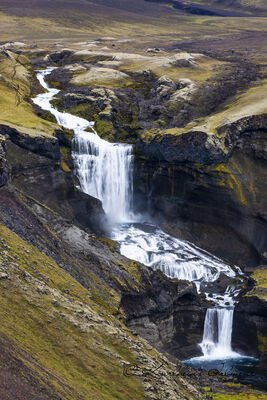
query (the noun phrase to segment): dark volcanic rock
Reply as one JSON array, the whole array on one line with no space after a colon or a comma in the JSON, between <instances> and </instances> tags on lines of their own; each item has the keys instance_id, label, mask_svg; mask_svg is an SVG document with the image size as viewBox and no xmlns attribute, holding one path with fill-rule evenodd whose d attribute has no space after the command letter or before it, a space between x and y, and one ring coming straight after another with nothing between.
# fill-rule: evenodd
<instances>
[{"instance_id":1,"label":"dark volcanic rock","mask_svg":"<svg viewBox=\"0 0 267 400\"><path fill-rule=\"evenodd\" d=\"M165 134L162 138L155 137L152 141L148 143L140 141L138 148L138 150L145 155L162 161L173 162L189 162L209 164L223 162L226 158L225 153L222 148L221 140L215 136L211 136L204 132L193 131L177 136L169 134Z\"/></svg>"},{"instance_id":2,"label":"dark volcanic rock","mask_svg":"<svg viewBox=\"0 0 267 400\"><path fill-rule=\"evenodd\" d=\"M261 114L242 118L235 122L222 126L218 128L218 135L210 134L200 130L195 130L179 134L158 134L147 140L139 140L138 145L138 152L145 155L153 158L157 160L175 163L185 162L194 163L202 163L206 165L226 162L232 154L235 148L239 146L243 135L248 136L258 131L266 131L267 114ZM265 146L261 151L263 159L265 157L266 149ZM254 148L257 151L257 147ZM259 147L258 152L260 153Z\"/></svg>"},{"instance_id":3,"label":"dark volcanic rock","mask_svg":"<svg viewBox=\"0 0 267 400\"><path fill-rule=\"evenodd\" d=\"M32 153L10 142L7 144L7 156L8 162L11 168L11 174L12 184L27 195L32 197L45 204L52 209L56 210L61 215L68 218L71 221L76 221L77 224L85 228L98 230L100 226L104 224L105 218L103 209L100 201L91 196L85 194L75 188L75 178L72 172L64 172L57 161Z\"/></svg>"},{"instance_id":4,"label":"dark volcanic rock","mask_svg":"<svg viewBox=\"0 0 267 400\"><path fill-rule=\"evenodd\" d=\"M57 138L47 135L41 135L32 136L28 134L18 131L17 129L7 125L0 125L0 133L9 137L11 141L21 147L54 160L60 160L60 150Z\"/></svg>"},{"instance_id":5,"label":"dark volcanic rock","mask_svg":"<svg viewBox=\"0 0 267 400\"><path fill-rule=\"evenodd\" d=\"M2 186L6 184L9 176L8 167L6 157L6 149L5 138L1 136L0 137L0 186Z\"/></svg>"},{"instance_id":6,"label":"dark volcanic rock","mask_svg":"<svg viewBox=\"0 0 267 400\"><path fill-rule=\"evenodd\" d=\"M149 341L155 347L174 356L184 359L197 355L201 355L201 351L198 345L201 341L203 332L205 314L208 304L202 297L198 295L194 284L188 282L168 279L161 272L157 271L151 273L149 285L147 283L144 291L125 293L122 298L121 305L127 315L127 326Z\"/></svg>"},{"instance_id":7,"label":"dark volcanic rock","mask_svg":"<svg viewBox=\"0 0 267 400\"><path fill-rule=\"evenodd\" d=\"M56 64L58 63L62 63L65 59L70 57L73 53L73 51L69 50L63 50L61 51L60 51L50 54L48 59L50 63L52 63L51 62Z\"/></svg>"},{"instance_id":8,"label":"dark volcanic rock","mask_svg":"<svg viewBox=\"0 0 267 400\"><path fill-rule=\"evenodd\" d=\"M235 310L233 329L233 347L237 350L244 354L255 357L260 358L262 361L267 362L267 301L254 296L248 296L243 298L237 306Z\"/></svg>"},{"instance_id":9,"label":"dark volcanic rock","mask_svg":"<svg viewBox=\"0 0 267 400\"><path fill-rule=\"evenodd\" d=\"M267 177L266 160L267 137L266 132L266 115L245 118L234 124L225 126L223 140L228 153L224 155L224 160L219 164L206 165L215 161L216 153L209 152L210 158L208 163L174 162L159 161L154 158L147 159L143 157L139 158L135 170L136 203L142 210L149 206L155 218L169 233L190 241L231 263L235 263L248 270L264 262L264 256L267 246L267 198L263 194L266 190ZM189 141L187 155L189 159L201 154L198 146L195 150ZM178 153L170 151L170 157L184 157L183 147L174 147ZM153 153L153 141L150 152Z\"/></svg>"}]
</instances>

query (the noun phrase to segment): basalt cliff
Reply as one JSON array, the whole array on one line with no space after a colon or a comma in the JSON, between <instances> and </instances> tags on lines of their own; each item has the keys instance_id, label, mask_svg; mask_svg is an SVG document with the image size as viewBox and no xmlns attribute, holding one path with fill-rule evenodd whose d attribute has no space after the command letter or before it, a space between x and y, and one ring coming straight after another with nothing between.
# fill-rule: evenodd
<instances>
[{"instance_id":1,"label":"basalt cliff","mask_svg":"<svg viewBox=\"0 0 267 400\"><path fill-rule=\"evenodd\" d=\"M267 112L265 72L256 61L228 52L219 55L178 48L165 50L155 47L131 53L126 51L127 42L103 37L93 43L75 43L58 51L53 44L43 49L29 43L8 43L2 46L0 56L1 114L0 119L0 228L1 342L1 390L3 399L57 399L216 399L229 398L205 393L207 387L230 392L230 384L224 376L200 373L182 365L179 361L199 354L205 314L209 303L190 282L167 278L162 272L150 269L121 255L117 243L107 237L108 223L100 201L80 191L71 156L73 132L59 126L52 115L32 104L31 98L43 90L36 79L35 70L51 66L57 67L48 77L49 84L61 90L54 101L56 107L95 122L95 128L100 136L111 141L133 144L135 153L134 176L134 202L136 210L149 211L157 223L169 234L191 242L231 264L239 266L246 275L235 312L233 336L233 349L258 358L266 367L267 337L267 216L266 212L267 152L266 125ZM215 285L220 289L229 283L219 278Z\"/></svg>"}]
</instances>

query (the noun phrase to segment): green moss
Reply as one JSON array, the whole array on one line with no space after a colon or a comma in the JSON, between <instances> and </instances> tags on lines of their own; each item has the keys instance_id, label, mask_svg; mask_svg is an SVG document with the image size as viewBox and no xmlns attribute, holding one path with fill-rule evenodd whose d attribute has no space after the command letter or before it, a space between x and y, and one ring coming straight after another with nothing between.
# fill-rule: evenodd
<instances>
[{"instance_id":1,"label":"green moss","mask_svg":"<svg viewBox=\"0 0 267 400\"><path fill-rule=\"evenodd\" d=\"M61 111L63 111L64 107L63 106L63 99L59 97L52 99L50 102L54 107Z\"/></svg>"},{"instance_id":2,"label":"green moss","mask_svg":"<svg viewBox=\"0 0 267 400\"><path fill-rule=\"evenodd\" d=\"M94 120L98 119L98 114L100 110L95 106L93 104L83 103L82 103L73 108L70 109L69 112L82 118L84 118L88 120Z\"/></svg>"},{"instance_id":3,"label":"green moss","mask_svg":"<svg viewBox=\"0 0 267 400\"><path fill-rule=\"evenodd\" d=\"M141 138L143 141L148 143L152 141L153 139L161 137L161 133L159 128L152 128L154 129L149 129L142 132L141 137Z\"/></svg>"},{"instance_id":4,"label":"green moss","mask_svg":"<svg viewBox=\"0 0 267 400\"><path fill-rule=\"evenodd\" d=\"M115 130L112 122L111 121L101 120L97 120L95 124L95 128L97 132L100 137L107 140L111 140L114 138Z\"/></svg>"},{"instance_id":5,"label":"green moss","mask_svg":"<svg viewBox=\"0 0 267 400\"><path fill-rule=\"evenodd\" d=\"M72 160L71 149L67 147L63 146L60 147L61 159L61 168L62 168L64 172L71 172L72 166Z\"/></svg>"},{"instance_id":6,"label":"green moss","mask_svg":"<svg viewBox=\"0 0 267 400\"><path fill-rule=\"evenodd\" d=\"M219 172L219 182L218 182L220 186L224 186L232 190L236 193L240 203L246 206L248 205L248 201L246 197L245 196L243 188L241 182L238 180L236 171L234 172L230 171L230 170L225 164L221 164L216 166L213 170L217 172Z\"/></svg>"},{"instance_id":7,"label":"green moss","mask_svg":"<svg viewBox=\"0 0 267 400\"><path fill-rule=\"evenodd\" d=\"M259 345L258 346L259 349L262 353L267 352L267 336L265 336L262 334L261 334L258 332L257 336Z\"/></svg>"},{"instance_id":8,"label":"green moss","mask_svg":"<svg viewBox=\"0 0 267 400\"><path fill-rule=\"evenodd\" d=\"M254 270L252 275L251 276L256 282L255 287L246 295L249 296L256 296L265 300L267 299L267 268L259 268Z\"/></svg>"},{"instance_id":9,"label":"green moss","mask_svg":"<svg viewBox=\"0 0 267 400\"><path fill-rule=\"evenodd\" d=\"M226 392L220 393L216 393L208 394L211 396L212 400L266 400L266 394L259 392L253 390L247 389L247 391L244 391L236 393L230 393Z\"/></svg>"},{"instance_id":10,"label":"green moss","mask_svg":"<svg viewBox=\"0 0 267 400\"><path fill-rule=\"evenodd\" d=\"M1 244L8 248L5 253L1 252L1 262L5 262L6 256L9 267L9 279L0 281L0 315L1 321L0 332L13 340L22 350L27 352L36 362L30 363L33 370L40 367L43 375L48 376L51 383L61 394L64 399L69 400L76 398L86 399L121 400L130 399L135 400L144 399L144 392L141 382L138 377L124 377L120 357L126 362L137 362L136 357L126 343L116 335L109 336L109 330L101 323L93 322L99 315L103 315L105 309L99 308L88 295L88 291L63 270L50 258L25 242L6 228L0 225ZM80 309L93 315L92 321L83 317L84 311L80 313ZM110 317L105 314L104 318L107 322ZM99 313L93 311L97 306Z\"/></svg>"},{"instance_id":11,"label":"green moss","mask_svg":"<svg viewBox=\"0 0 267 400\"><path fill-rule=\"evenodd\" d=\"M118 243L115 241L109 238L98 238L99 242L100 241L106 245L110 248L110 250L114 251L118 250Z\"/></svg>"},{"instance_id":12,"label":"green moss","mask_svg":"<svg viewBox=\"0 0 267 400\"><path fill-rule=\"evenodd\" d=\"M63 171L68 173L72 171L71 170L70 168L64 160L63 161L62 159L60 164Z\"/></svg>"},{"instance_id":13,"label":"green moss","mask_svg":"<svg viewBox=\"0 0 267 400\"><path fill-rule=\"evenodd\" d=\"M62 82L58 81L50 81L50 85L54 88L62 90L64 88Z\"/></svg>"}]
</instances>

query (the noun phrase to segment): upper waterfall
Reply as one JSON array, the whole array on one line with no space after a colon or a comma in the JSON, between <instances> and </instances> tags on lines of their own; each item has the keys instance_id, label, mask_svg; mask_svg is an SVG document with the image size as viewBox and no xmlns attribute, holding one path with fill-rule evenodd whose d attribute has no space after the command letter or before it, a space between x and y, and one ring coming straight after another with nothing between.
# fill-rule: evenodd
<instances>
[{"instance_id":1,"label":"upper waterfall","mask_svg":"<svg viewBox=\"0 0 267 400\"><path fill-rule=\"evenodd\" d=\"M112 222L127 222L132 220L133 216L132 205L133 207L133 199L132 164L133 160L132 147L131 145L115 143L110 143L100 138L94 128L94 123L68 113L61 112L54 108L50 101L59 91L49 87L45 81L45 76L49 74L55 68L50 68L38 72L37 77L42 85L47 91L37 96L33 101L43 109L49 111L55 116L58 123L68 129L73 129L75 133L73 155L76 173L78 177L80 185L82 191L101 200L105 212Z\"/></svg>"},{"instance_id":2,"label":"upper waterfall","mask_svg":"<svg viewBox=\"0 0 267 400\"><path fill-rule=\"evenodd\" d=\"M116 144L109 143L103 140L94 132L88 141L88 131L80 131L75 135L73 156L76 171L82 191L95 197L101 200L105 211L109 218L114 222L126 222L131 220L132 216L132 199L133 195L132 174L132 148L130 145Z\"/></svg>"}]
</instances>

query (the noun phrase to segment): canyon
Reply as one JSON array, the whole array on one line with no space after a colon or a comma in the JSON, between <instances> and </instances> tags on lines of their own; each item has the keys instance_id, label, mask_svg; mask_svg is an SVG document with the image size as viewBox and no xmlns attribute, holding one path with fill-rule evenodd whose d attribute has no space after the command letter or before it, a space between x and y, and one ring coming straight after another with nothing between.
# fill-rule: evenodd
<instances>
[{"instance_id":1,"label":"canyon","mask_svg":"<svg viewBox=\"0 0 267 400\"><path fill-rule=\"evenodd\" d=\"M187 8L181 8L177 2L137 2L129 8L122 7L115 28L101 27L102 38L92 31L77 33L70 1L64 15L64 36L47 40L47 32L37 29L34 8L19 9L14 1L3 6L9 9L6 18L27 18L37 36L35 42L16 30L17 42L3 40L0 51L0 222L1 238L0 273L2 322L0 359L5 366L0 374L0 394L2 398L35 399L196 399L264 399L266 395L267 262L266 167L267 155L266 124L267 116L265 43L258 40L266 34L252 28L250 20L257 18L259 28L264 25L264 7L230 4L223 18L217 21L218 16L207 14L201 23L191 16L192 27L187 25ZM61 6L56 1L51 9L39 4L43 20L55 30L54 9ZM123 23L122 15L135 20L141 31L134 36ZM172 32L175 18L179 18L185 30L190 29L190 37ZM112 14L119 6L113 2L102 8L101 18L106 21L107 7ZM138 20L141 10L152 10L143 26ZM210 10L210 2L198 1L190 6ZM236 18L236 28L226 35L224 23L231 28L231 18ZM153 22L158 19L162 23L156 35L154 31ZM83 4L94 13L101 6ZM212 38L214 20L218 22L216 36ZM247 27L245 32L239 19L245 18ZM213 5L219 15L222 4ZM162 21L169 17L169 25Z\"/></svg>"}]
</instances>

